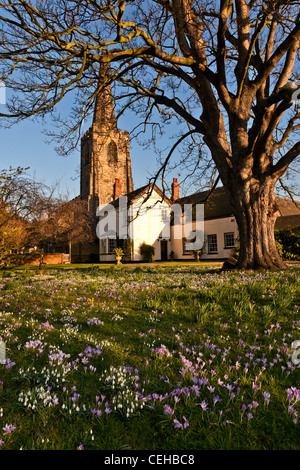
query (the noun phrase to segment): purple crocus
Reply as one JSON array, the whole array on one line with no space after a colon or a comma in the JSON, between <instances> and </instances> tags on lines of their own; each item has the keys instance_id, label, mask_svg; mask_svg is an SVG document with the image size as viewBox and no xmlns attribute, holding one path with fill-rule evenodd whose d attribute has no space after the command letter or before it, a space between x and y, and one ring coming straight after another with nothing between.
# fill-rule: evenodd
<instances>
[{"instance_id":1,"label":"purple crocus","mask_svg":"<svg viewBox=\"0 0 300 470\"><path fill-rule=\"evenodd\" d=\"M174 410L167 404L165 405L164 406L164 412L169 415L172 416L174 412Z\"/></svg>"},{"instance_id":2,"label":"purple crocus","mask_svg":"<svg viewBox=\"0 0 300 470\"><path fill-rule=\"evenodd\" d=\"M185 417L184 415L183 418L184 422L183 427L184 429L189 426L189 422L188 421Z\"/></svg>"},{"instance_id":3,"label":"purple crocus","mask_svg":"<svg viewBox=\"0 0 300 470\"><path fill-rule=\"evenodd\" d=\"M203 411L206 411L208 409L208 405L206 401L204 399L200 404L201 407Z\"/></svg>"},{"instance_id":4,"label":"purple crocus","mask_svg":"<svg viewBox=\"0 0 300 470\"><path fill-rule=\"evenodd\" d=\"M270 397L270 393L268 392L262 392L263 396L265 400L265 403L268 404L269 402Z\"/></svg>"},{"instance_id":5,"label":"purple crocus","mask_svg":"<svg viewBox=\"0 0 300 470\"><path fill-rule=\"evenodd\" d=\"M177 429L183 429L183 427L181 423L176 419L173 420L173 421L175 425L174 428Z\"/></svg>"},{"instance_id":6,"label":"purple crocus","mask_svg":"<svg viewBox=\"0 0 300 470\"><path fill-rule=\"evenodd\" d=\"M16 426L11 424L6 424L2 429L4 432L4 434L9 434L13 432L16 428Z\"/></svg>"}]
</instances>

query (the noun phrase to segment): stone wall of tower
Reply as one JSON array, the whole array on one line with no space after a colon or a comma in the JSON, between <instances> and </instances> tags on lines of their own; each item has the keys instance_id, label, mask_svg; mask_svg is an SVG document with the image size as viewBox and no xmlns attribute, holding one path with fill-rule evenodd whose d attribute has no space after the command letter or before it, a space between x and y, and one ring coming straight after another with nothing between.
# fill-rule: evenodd
<instances>
[{"instance_id":1,"label":"stone wall of tower","mask_svg":"<svg viewBox=\"0 0 300 470\"><path fill-rule=\"evenodd\" d=\"M105 204L111 202L114 197L114 185L116 177L120 180L123 195L133 191L133 183L131 165L129 141L129 134L127 131L123 132L117 129L113 129L107 134L97 131L96 123L93 127L93 172L94 178L92 184L92 189L97 196L100 204Z\"/></svg>"},{"instance_id":2,"label":"stone wall of tower","mask_svg":"<svg viewBox=\"0 0 300 470\"><path fill-rule=\"evenodd\" d=\"M92 199L96 200L101 204L109 203L114 197L114 184L116 178L120 179L123 195L133 191L133 183L130 152L129 137L129 133L116 129L106 132L100 131L97 124L94 123L81 140L81 163L80 190L81 198L88 201Z\"/></svg>"}]
</instances>

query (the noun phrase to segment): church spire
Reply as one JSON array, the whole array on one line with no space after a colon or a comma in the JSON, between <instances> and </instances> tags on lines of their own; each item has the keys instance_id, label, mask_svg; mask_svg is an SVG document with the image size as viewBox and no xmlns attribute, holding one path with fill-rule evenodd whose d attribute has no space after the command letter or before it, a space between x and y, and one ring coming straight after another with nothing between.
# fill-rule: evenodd
<instances>
[{"instance_id":1,"label":"church spire","mask_svg":"<svg viewBox=\"0 0 300 470\"><path fill-rule=\"evenodd\" d=\"M116 122L114 106L114 101L112 93L111 86L109 83L109 69L107 64L101 63L100 68L98 90L99 90L96 99L94 112L93 123L97 128L98 132L105 132L112 129L116 129Z\"/></svg>"}]
</instances>

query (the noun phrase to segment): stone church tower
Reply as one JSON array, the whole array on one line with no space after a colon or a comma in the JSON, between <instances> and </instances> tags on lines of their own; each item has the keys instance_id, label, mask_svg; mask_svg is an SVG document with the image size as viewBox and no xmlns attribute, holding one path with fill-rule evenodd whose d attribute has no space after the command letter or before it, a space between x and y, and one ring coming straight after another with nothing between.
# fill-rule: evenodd
<instances>
[{"instance_id":1,"label":"stone church tower","mask_svg":"<svg viewBox=\"0 0 300 470\"><path fill-rule=\"evenodd\" d=\"M133 191L133 184L128 131L123 132L117 128L114 107L114 103L110 85L97 95L92 126L84 135L81 142L81 163L80 186L80 195L82 199L88 201L89 211L96 216L96 211L99 204L105 204L110 202L120 196ZM105 73L102 73L102 79L105 80Z\"/></svg>"},{"instance_id":2,"label":"stone church tower","mask_svg":"<svg viewBox=\"0 0 300 470\"><path fill-rule=\"evenodd\" d=\"M95 242L90 246L79 246L74 261L99 261L99 241L96 237L96 225L98 221L96 215L97 208L101 204L106 204L119 197L133 191L133 182L131 164L129 140L129 131L123 132L117 128L114 107L114 102L110 85L108 85L104 90L99 93L96 100L92 125L82 138L81 143L80 188L80 198L88 202L88 209L92 216L94 221ZM101 79L106 81L106 75L102 68Z\"/></svg>"}]
</instances>

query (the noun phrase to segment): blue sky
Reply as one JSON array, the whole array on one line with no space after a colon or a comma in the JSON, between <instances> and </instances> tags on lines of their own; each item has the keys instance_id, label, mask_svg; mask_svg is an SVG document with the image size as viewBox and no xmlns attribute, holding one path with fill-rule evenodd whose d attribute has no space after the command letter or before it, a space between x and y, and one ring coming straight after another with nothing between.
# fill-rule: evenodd
<instances>
[{"instance_id":1,"label":"blue sky","mask_svg":"<svg viewBox=\"0 0 300 470\"><path fill-rule=\"evenodd\" d=\"M10 166L14 168L18 166L25 167L30 166L28 173L35 176L37 180L45 181L45 184L51 185L60 180L60 188L64 194L68 191L71 198L79 194L80 188L78 173L80 162L80 152L76 151L64 158L56 153L54 144L47 143L47 136L43 133L44 127L36 121L27 120L8 129L0 128L0 169L7 168ZM139 146L137 142L131 142L131 151L132 169L135 189L146 184L149 172L153 171L155 166L155 156L150 149L147 151ZM134 124L128 121L128 116L119 123L119 128L123 130L130 130ZM86 131L91 123L87 122L84 127ZM124 126L124 120L127 126Z\"/></svg>"},{"instance_id":2,"label":"blue sky","mask_svg":"<svg viewBox=\"0 0 300 470\"><path fill-rule=\"evenodd\" d=\"M14 168L18 166L31 168L27 171L38 180L43 180L47 184L51 185L60 178L63 191L68 187L72 197L78 194L79 182L71 179L75 174L75 169L79 162L79 154L75 153L71 156L67 158L63 158L56 153L53 146L48 145L45 141L45 137L41 126L34 122L27 120L20 124L16 125L9 129L0 128L0 163L1 168L7 168L10 166Z\"/></svg>"}]
</instances>

